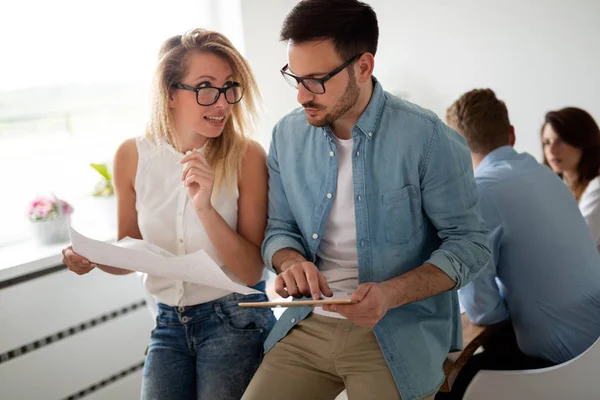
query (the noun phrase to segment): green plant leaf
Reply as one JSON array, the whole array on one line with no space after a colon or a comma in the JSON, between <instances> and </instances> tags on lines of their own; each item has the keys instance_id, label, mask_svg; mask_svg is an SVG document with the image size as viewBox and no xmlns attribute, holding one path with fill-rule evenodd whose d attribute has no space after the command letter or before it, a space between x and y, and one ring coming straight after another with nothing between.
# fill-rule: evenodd
<instances>
[{"instance_id":1,"label":"green plant leaf","mask_svg":"<svg viewBox=\"0 0 600 400\"><path fill-rule=\"evenodd\" d=\"M108 181L111 181L111 175L108 170L106 164L97 164L91 163L90 166L96 170L102 177Z\"/></svg>"}]
</instances>

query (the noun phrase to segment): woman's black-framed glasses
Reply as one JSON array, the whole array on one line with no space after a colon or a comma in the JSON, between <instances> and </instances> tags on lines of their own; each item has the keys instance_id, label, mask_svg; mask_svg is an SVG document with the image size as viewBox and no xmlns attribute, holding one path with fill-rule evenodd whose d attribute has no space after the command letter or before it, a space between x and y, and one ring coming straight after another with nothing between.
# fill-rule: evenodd
<instances>
[{"instance_id":1,"label":"woman's black-framed glasses","mask_svg":"<svg viewBox=\"0 0 600 400\"><path fill-rule=\"evenodd\" d=\"M280 71L285 80L293 87L297 89L299 84L301 84L309 91L315 94L325 94L325 83L339 73L362 55L362 53L356 55L321 78L303 77L295 76L289 72L289 66L287 63Z\"/></svg>"},{"instance_id":2,"label":"woman's black-framed glasses","mask_svg":"<svg viewBox=\"0 0 600 400\"><path fill-rule=\"evenodd\" d=\"M209 106L215 104L218 100L221 94L224 94L226 101L230 104L236 104L243 98L243 89L239 82L233 82L221 88L212 86L204 86L194 87L180 83L173 84L172 87L176 89L181 89L196 92L196 99L198 104L202 106Z\"/></svg>"}]
</instances>

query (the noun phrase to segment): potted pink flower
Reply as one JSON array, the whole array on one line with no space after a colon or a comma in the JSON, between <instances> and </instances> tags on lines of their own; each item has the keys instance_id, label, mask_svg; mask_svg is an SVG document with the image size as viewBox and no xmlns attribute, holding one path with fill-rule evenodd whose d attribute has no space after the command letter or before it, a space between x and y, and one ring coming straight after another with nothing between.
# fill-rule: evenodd
<instances>
[{"instance_id":1,"label":"potted pink flower","mask_svg":"<svg viewBox=\"0 0 600 400\"><path fill-rule=\"evenodd\" d=\"M27 216L32 223L32 231L35 238L40 244L50 244L69 241L68 226L73 209L71 205L64 200L61 200L55 197L49 197L37 196L31 203L27 212Z\"/></svg>"}]
</instances>

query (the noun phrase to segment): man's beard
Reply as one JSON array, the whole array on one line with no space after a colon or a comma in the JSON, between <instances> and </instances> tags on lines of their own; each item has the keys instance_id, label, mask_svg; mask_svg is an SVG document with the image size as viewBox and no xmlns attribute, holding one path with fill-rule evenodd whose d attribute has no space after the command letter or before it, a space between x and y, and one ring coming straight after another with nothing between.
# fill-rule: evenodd
<instances>
[{"instance_id":1,"label":"man's beard","mask_svg":"<svg viewBox=\"0 0 600 400\"><path fill-rule=\"evenodd\" d=\"M354 77L354 74L350 74L349 84L341 98L323 118L312 122L307 119L310 124L316 127L321 127L331 125L353 107L356 103L359 97L360 91ZM312 102L302 104L305 108L313 108L319 110L324 108L324 107Z\"/></svg>"}]
</instances>

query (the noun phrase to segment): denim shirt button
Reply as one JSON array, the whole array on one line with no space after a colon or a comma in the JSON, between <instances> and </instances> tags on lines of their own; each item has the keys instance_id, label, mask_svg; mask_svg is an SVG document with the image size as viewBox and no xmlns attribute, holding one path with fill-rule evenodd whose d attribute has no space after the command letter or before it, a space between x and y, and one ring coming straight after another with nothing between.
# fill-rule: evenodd
<instances>
[{"instance_id":1,"label":"denim shirt button","mask_svg":"<svg viewBox=\"0 0 600 400\"><path fill-rule=\"evenodd\" d=\"M365 241L363 240L361 240L361 247L365 247Z\"/></svg>"},{"instance_id":2,"label":"denim shirt button","mask_svg":"<svg viewBox=\"0 0 600 400\"><path fill-rule=\"evenodd\" d=\"M361 195L358 195L357 198L358 201L361 201L362 199Z\"/></svg>"},{"instance_id":3,"label":"denim shirt button","mask_svg":"<svg viewBox=\"0 0 600 400\"><path fill-rule=\"evenodd\" d=\"M334 157L335 153L332 151L330 151L329 155L331 156L329 157Z\"/></svg>"},{"instance_id":4,"label":"denim shirt button","mask_svg":"<svg viewBox=\"0 0 600 400\"><path fill-rule=\"evenodd\" d=\"M297 321L295 320L297 319L293 318L289 321L293 324Z\"/></svg>"},{"instance_id":5,"label":"denim shirt button","mask_svg":"<svg viewBox=\"0 0 600 400\"><path fill-rule=\"evenodd\" d=\"M332 193L328 193L327 196L328 199L331 199L333 197Z\"/></svg>"},{"instance_id":6,"label":"denim shirt button","mask_svg":"<svg viewBox=\"0 0 600 400\"><path fill-rule=\"evenodd\" d=\"M372 137L373 133L371 132L369 132L368 135L370 137Z\"/></svg>"},{"instance_id":7,"label":"denim shirt button","mask_svg":"<svg viewBox=\"0 0 600 400\"><path fill-rule=\"evenodd\" d=\"M318 239L318 234L316 233L315 232L312 236L313 239Z\"/></svg>"}]
</instances>

